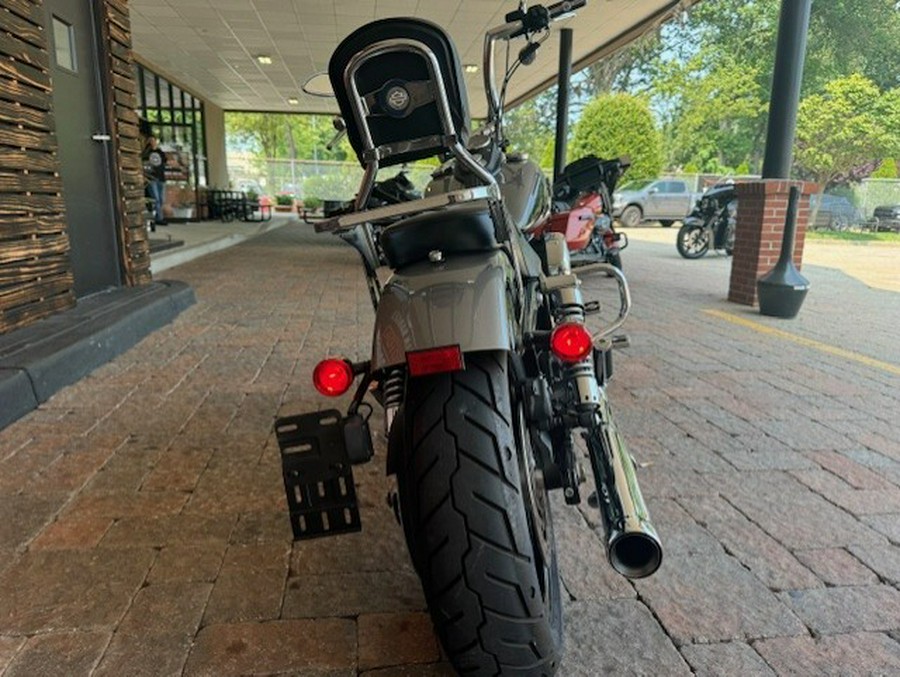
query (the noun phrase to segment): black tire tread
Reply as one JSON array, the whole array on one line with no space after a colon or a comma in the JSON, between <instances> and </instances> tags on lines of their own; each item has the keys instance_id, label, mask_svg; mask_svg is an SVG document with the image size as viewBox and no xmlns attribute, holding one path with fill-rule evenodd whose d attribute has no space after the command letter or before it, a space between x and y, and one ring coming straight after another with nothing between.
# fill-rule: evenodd
<instances>
[{"instance_id":1,"label":"black tire tread","mask_svg":"<svg viewBox=\"0 0 900 677\"><path fill-rule=\"evenodd\" d=\"M504 353L479 353L466 355L467 370L422 379L410 379L406 402L415 403L404 415L406 456L398 471L402 515L412 557L420 576L435 627L449 658L461 675L552 675L559 661L561 642L558 624L541 597L532 543L521 490Z\"/></svg>"}]
</instances>

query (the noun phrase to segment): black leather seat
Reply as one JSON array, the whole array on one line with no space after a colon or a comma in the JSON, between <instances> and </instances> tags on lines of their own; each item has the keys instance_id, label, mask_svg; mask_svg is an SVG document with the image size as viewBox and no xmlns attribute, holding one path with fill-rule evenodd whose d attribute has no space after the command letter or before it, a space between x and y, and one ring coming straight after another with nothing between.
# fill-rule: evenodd
<instances>
[{"instance_id":1,"label":"black leather seat","mask_svg":"<svg viewBox=\"0 0 900 677\"><path fill-rule=\"evenodd\" d=\"M426 212L401 221L386 228L380 236L380 244L388 262L392 268L398 269L426 259L431 251L440 251L444 256L493 250L499 247L495 233L495 226L489 210L482 204L465 204L438 211Z\"/></svg>"}]
</instances>

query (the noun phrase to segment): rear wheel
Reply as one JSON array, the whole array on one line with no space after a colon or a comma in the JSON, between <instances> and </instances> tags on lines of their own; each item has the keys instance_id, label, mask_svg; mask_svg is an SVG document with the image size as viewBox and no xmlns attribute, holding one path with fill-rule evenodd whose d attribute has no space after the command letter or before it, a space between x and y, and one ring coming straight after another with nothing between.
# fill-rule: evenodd
<instances>
[{"instance_id":1,"label":"rear wheel","mask_svg":"<svg viewBox=\"0 0 900 677\"><path fill-rule=\"evenodd\" d=\"M709 230L702 225L694 224L685 224L679 230L676 242L677 250L684 258L691 259L699 258L705 255L709 249L710 239Z\"/></svg>"},{"instance_id":2,"label":"rear wheel","mask_svg":"<svg viewBox=\"0 0 900 677\"><path fill-rule=\"evenodd\" d=\"M410 380L401 424L405 429L404 458L397 472L403 522L411 555L421 580L433 621L447 655L459 673L469 675L549 676L555 673L562 647L561 601L552 525L541 472L536 468L520 409L511 399L505 352L466 354L466 371Z\"/></svg>"}]
</instances>

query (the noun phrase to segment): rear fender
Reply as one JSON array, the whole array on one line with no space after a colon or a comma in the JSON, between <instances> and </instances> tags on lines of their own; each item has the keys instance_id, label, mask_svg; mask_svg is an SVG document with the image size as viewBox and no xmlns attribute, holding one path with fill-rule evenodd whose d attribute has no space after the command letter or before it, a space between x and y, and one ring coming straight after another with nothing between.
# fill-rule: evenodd
<instances>
[{"instance_id":1,"label":"rear fender","mask_svg":"<svg viewBox=\"0 0 900 677\"><path fill-rule=\"evenodd\" d=\"M512 298L513 271L505 254L501 250L454 257L440 263L422 262L409 266L393 274L384 287L376 313L373 341L372 370L378 370L406 363L406 352L457 344L463 352L491 350L511 350L514 346L515 313Z\"/></svg>"}]
</instances>

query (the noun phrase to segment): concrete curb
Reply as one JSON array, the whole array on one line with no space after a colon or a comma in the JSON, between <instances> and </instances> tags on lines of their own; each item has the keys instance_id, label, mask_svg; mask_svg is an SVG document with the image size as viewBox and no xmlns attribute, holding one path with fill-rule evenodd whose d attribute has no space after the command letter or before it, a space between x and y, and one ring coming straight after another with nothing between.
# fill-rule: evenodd
<instances>
[{"instance_id":1,"label":"concrete curb","mask_svg":"<svg viewBox=\"0 0 900 677\"><path fill-rule=\"evenodd\" d=\"M262 223L255 232L247 234L236 233L228 235L206 242L184 248L165 250L151 257L151 273L155 275L169 269L194 260L203 256L223 250L251 239L265 233L292 223L288 219Z\"/></svg>"},{"instance_id":2,"label":"concrete curb","mask_svg":"<svg viewBox=\"0 0 900 677\"><path fill-rule=\"evenodd\" d=\"M62 388L75 382L133 346L150 333L170 322L196 301L192 288L179 281L163 281L140 287L115 289L83 299L72 309L0 338L0 428L25 415Z\"/></svg>"}]
</instances>

